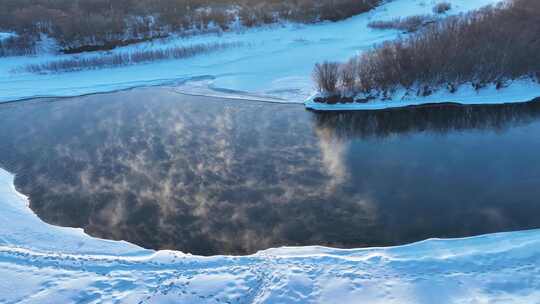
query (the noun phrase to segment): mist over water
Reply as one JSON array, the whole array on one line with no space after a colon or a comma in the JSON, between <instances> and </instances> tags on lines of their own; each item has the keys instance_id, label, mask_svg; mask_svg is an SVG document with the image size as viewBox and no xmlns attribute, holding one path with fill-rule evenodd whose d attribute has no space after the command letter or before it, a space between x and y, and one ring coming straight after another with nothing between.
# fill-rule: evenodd
<instances>
[{"instance_id":1,"label":"mist over water","mask_svg":"<svg viewBox=\"0 0 540 304\"><path fill-rule=\"evenodd\" d=\"M540 103L489 106L443 106L370 112L318 113L306 111L302 105L287 105L225 100L181 95L166 89L153 88L59 100L25 102L0 106L0 166L16 174L17 189L30 197L31 207L43 220L58 225L84 228L87 233L104 238L125 240L153 249L175 249L196 254L248 254L263 249L286 245L325 245L345 248L402 244L431 237L454 237L540 227L540 188L540 163L536 160L540 145Z\"/></svg>"}]
</instances>

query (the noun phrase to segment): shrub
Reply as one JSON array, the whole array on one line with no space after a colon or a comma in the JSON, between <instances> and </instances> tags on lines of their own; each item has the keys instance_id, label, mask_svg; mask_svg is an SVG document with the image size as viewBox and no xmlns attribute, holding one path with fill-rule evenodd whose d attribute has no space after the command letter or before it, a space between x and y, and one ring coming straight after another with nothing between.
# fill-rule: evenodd
<instances>
[{"instance_id":1,"label":"shrub","mask_svg":"<svg viewBox=\"0 0 540 304\"><path fill-rule=\"evenodd\" d=\"M387 21L373 21L367 24L369 27L377 29L395 29L408 32L414 32L416 31L425 25L435 22L435 18L425 15L415 15L417 16L412 16L404 18L397 18Z\"/></svg>"},{"instance_id":2,"label":"shrub","mask_svg":"<svg viewBox=\"0 0 540 304\"><path fill-rule=\"evenodd\" d=\"M315 68L313 73L313 77L318 88L319 92L333 93L337 93L337 87L339 79L339 71L340 65L335 62L324 62L320 64L319 63L315 65Z\"/></svg>"},{"instance_id":3,"label":"shrub","mask_svg":"<svg viewBox=\"0 0 540 304\"><path fill-rule=\"evenodd\" d=\"M450 10L451 10L452 6L451 3L447 2L440 2L433 7L433 12L436 14L443 14Z\"/></svg>"},{"instance_id":4,"label":"shrub","mask_svg":"<svg viewBox=\"0 0 540 304\"><path fill-rule=\"evenodd\" d=\"M370 96L376 95L386 97L396 89L402 88L420 96L426 96L441 88L447 88L449 92L455 92L460 85L468 83L478 90L490 84L502 89L508 81L524 77L538 80L540 73L540 1L534 0L516 0L496 7L490 6L468 14L447 18L411 35L378 45L357 57L355 86L355 90ZM350 63L339 66L342 70ZM351 82L340 80L343 85Z\"/></svg>"},{"instance_id":5,"label":"shrub","mask_svg":"<svg viewBox=\"0 0 540 304\"><path fill-rule=\"evenodd\" d=\"M52 61L40 64L30 64L23 67L22 70L27 72L36 73L65 72L77 71L87 69L94 69L108 67L113 67L130 65L145 62L170 59L182 59L191 57L202 54L239 46L242 44L235 41L231 43L197 44L189 46L185 46L156 50L151 50L139 51L128 53L122 53L109 55L67 59Z\"/></svg>"}]
</instances>

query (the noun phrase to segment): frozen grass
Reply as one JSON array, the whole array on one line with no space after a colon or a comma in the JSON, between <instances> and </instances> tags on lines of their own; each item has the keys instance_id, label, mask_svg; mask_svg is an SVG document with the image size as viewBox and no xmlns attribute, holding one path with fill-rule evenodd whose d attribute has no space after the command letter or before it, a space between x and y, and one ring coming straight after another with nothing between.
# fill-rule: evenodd
<instances>
[{"instance_id":1,"label":"frozen grass","mask_svg":"<svg viewBox=\"0 0 540 304\"><path fill-rule=\"evenodd\" d=\"M378 20L370 22L368 26L375 29L379 29L383 30L394 29L409 32L413 32L428 24L435 22L436 18L432 16L426 15L417 15L403 18L399 17L395 19L389 20Z\"/></svg>"},{"instance_id":2,"label":"frozen grass","mask_svg":"<svg viewBox=\"0 0 540 304\"><path fill-rule=\"evenodd\" d=\"M243 44L239 42L224 42L220 43L213 43L195 44L187 46L172 47L163 49L143 50L113 54L78 58L75 57L36 64L29 64L21 68L22 71L34 73L47 73L70 72L79 71L87 69L96 69L132 65L140 63L171 59L183 59L235 47L241 47Z\"/></svg>"}]
</instances>

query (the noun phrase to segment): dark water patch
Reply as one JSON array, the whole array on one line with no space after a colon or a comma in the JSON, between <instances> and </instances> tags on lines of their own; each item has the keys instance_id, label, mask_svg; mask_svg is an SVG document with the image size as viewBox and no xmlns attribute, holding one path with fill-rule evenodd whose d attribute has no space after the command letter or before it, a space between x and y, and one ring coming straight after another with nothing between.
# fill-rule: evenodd
<instances>
[{"instance_id":1,"label":"dark water patch","mask_svg":"<svg viewBox=\"0 0 540 304\"><path fill-rule=\"evenodd\" d=\"M540 227L540 219L536 216L540 210L540 164L537 160L540 143L540 103L493 106L445 106L369 112L339 113L315 113L304 110L303 106L243 102L179 95L163 89L148 88L115 93L59 100L51 103L33 102L0 106L0 166L17 174L16 187L30 197L32 209L45 221L59 225L81 227L94 236L126 240L149 248L176 249L197 254L248 254L266 248L287 245L322 245L345 247L396 245L433 237L458 237L493 232Z\"/></svg>"}]
</instances>

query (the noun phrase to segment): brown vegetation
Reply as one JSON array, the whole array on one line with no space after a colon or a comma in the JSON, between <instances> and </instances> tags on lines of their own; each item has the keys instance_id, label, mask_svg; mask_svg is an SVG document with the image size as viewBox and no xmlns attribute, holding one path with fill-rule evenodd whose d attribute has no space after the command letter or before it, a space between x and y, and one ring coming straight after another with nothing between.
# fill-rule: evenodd
<instances>
[{"instance_id":1,"label":"brown vegetation","mask_svg":"<svg viewBox=\"0 0 540 304\"><path fill-rule=\"evenodd\" d=\"M226 0L0 0L0 30L12 31L36 40L39 34L46 34L57 40L65 52L76 50L108 48L129 40L135 41L165 36L171 32L180 33L198 31L205 31L211 28L227 30L237 17L244 26L254 26L284 20L300 22L314 22L324 20L340 20L371 9L382 1L380 0Z\"/></svg>"},{"instance_id":2,"label":"brown vegetation","mask_svg":"<svg viewBox=\"0 0 540 304\"><path fill-rule=\"evenodd\" d=\"M416 33L377 46L349 62L341 65L340 69L352 69L356 71L354 82L354 91L369 96L387 97L395 90L401 88L408 90L410 94L426 96L439 89L446 88L452 93L461 85L470 83L476 90L493 83L498 88L504 87L508 81L524 77L530 77L540 80L540 2L535 0L514 0L513 2L495 7L488 7L465 15L450 17L427 27ZM324 84L327 73L315 76ZM329 78L340 77L338 72ZM315 68L315 74L319 73L319 69ZM344 92L348 88L340 88Z\"/></svg>"},{"instance_id":3,"label":"brown vegetation","mask_svg":"<svg viewBox=\"0 0 540 304\"><path fill-rule=\"evenodd\" d=\"M335 62L324 62L319 64L319 63L315 65L313 76L316 84L318 85L318 89L323 92L327 92L331 93L336 92L339 79L340 79L339 70L340 65Z\"/></svg>"},{"instance_id":4,"label":"brown vegetation","mask_svg":"<svg viewBox=\"0 0 540 304\"><path fill-rule=\"evenodd\" d=\"M420 29L422 27L433 23L437 20L433 16L423 15L417 15L413 16L402 18L401 17L386 21L372 21L367 25L372 28L384 30L391 29L395 29L407 32L414 32Z\"/></svg>"}]
</instances>

